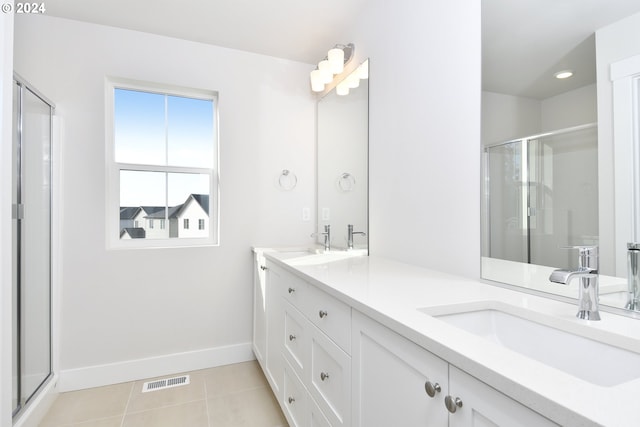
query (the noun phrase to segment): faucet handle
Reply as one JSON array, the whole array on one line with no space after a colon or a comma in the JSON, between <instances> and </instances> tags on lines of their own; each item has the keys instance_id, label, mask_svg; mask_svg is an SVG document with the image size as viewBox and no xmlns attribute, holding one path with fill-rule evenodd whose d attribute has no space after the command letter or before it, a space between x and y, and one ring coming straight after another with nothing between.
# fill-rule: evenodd
<instances>
[{"instance_id":1,"label":"faucet handle","mask_svg":"<svg viewBox=\"0 0 640 427\"><path fill-rule=\"evenodd\" d=\"M589 268L596 271L598 270L598 264L599 250L597 245L578 245L574 246L569 246L561 247L561 249L578 249L579 253L579 267L584 268Z\"/></svg>"}]
</instances>

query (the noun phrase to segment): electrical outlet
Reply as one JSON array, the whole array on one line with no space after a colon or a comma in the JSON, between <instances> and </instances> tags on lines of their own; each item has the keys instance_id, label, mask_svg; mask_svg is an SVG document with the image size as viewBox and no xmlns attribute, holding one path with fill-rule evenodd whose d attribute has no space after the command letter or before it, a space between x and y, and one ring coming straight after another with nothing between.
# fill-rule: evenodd
<instances>
[{"instance_id":1,"label":"electrical outlet","mask_svg":"<svg viewBox=\"0 0 640 427\"><path fill-rule=\"evenodd\" d=\"M330 219L330 208L322 208L322 220L325 221L329 221Z\"/></svg>"},{"instance_id":2,"label":"electrical outlet","mask_svg":"<svg viewBox=\"0 0 640 427\"><path fill-rule=\"evenodd\" d=\"M305 206L302 210L302 220L306 222L306 221L310 221L310 208L306 207Z\"/></svg>"}]
</instances>

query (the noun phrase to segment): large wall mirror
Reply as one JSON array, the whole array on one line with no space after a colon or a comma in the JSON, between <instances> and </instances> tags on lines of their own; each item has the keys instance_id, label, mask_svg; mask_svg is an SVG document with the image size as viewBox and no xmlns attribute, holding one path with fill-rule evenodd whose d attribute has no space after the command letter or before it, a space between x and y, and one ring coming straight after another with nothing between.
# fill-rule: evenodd
<instances>
[{"instance_id":1,"label":"large wall mirror","mask_svg":"<svg viewBox=\"0 0 640 427\"><path fill-rule=\"evenodd\" d=\"M351 242L354 249L368 250L368 82L368 59L317 102L317 208L318 230L323 231L326 225L330 225L331 237L331 247L337 249L348 249L350 245L348 231L350 225L353 232Z\"/></svg>"},{"instance_id":2,"label":"large wall mirror","mask_svg":"<svg viewBox=\"0 0 640 427\"><path fill-rule=\"evenodd\" d=\"M614 162L614 144L628 143L614 140L610 67L616 62L640 53L640 3L636 0L563 0L482 0L483 63L482 68L482 142L483 148L482 231L482 277L488 280L574 298L578 295L577 281L568 286L551 283L548 279L552 269L577 267L578 253L573 246L600 246L600 304L623 308L627 297L626 240L632 241L634 236L620 237L616 211L628 210L620 201L620 183L634 180L632 176L618 177L620 168ZM560 78L563 71L573 72L572 77Z\"/></svg>"}]
</instances>

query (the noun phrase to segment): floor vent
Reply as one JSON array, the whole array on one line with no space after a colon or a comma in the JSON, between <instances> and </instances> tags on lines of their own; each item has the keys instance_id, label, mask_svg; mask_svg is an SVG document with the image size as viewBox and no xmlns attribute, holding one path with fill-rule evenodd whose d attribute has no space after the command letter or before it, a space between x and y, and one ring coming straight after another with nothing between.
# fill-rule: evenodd
<instances>
[{"instance_id":1,"label":"floor vent","mask_svg":"<svg viewBox=\"0 0 640 427\"><path fill-rule=\"evenodd\" d=\"M142 393L181 386L190 384L190 379L189 375L182 376L164 379L143 383Z\"/></svg>"}]
</instances>

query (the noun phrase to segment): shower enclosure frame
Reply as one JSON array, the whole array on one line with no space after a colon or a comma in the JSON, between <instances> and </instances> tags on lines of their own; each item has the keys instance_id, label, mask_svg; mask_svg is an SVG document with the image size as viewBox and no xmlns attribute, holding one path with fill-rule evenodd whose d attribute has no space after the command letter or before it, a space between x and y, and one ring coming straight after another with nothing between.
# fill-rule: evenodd
<instances>
[{"instance_id":1,"label":"shower enclosure frame","mask_svg":"<svg viewBox=\"0 0 640 427\"><path fill-rule=\"evenodd\" d=\"M14 420L24 413L31 403L42 391L50 381L54 374L53 363L53 265L53 185L54 181L53 168L53 117L55 113L55 104L15 72L12 83L17 96L14 100L14 127L12 147L14 154L13 165L15 169L13 176L15 181L13 190L15 197L12 203L12 213L14 233L14 254L13 267L15 271L13 287L15 294L13 298L13 320L14 348L12 352L15 359L15 384L12 401L12 416ZM46 194L48 205L48 216L45 220L48 233L48 262L46 274L48 280L46 284L48 320L47 327L47 360L48 372L44 373L41 381L24 396L24 386L23 381L25 328L23 315L24 295L23 271L25 259L23 257L24 220L25 184L24 168L25 158L24 133L25 94L27 91L48 108L48 145L41 161L41 166L46 163L43 174L49 187L41 193Z\"/></svg>"},{"instance_id":2,"label":"shower enclosure frame","mask_svg":"<svg viewBox=\"0 0 640 427\"><path fill-rule=\"evenodd\" d=\"M482 147L483 158L482 167L483 188L482 189L482 202L483 206L482 213L482 226L484 234L482 252L483 256L492 257L491 242L492 237L491 216L490 164L489 156L489 150L493 148L511 145L522 142L523 148L521 155L526 157L521 172L520 181L522 182L523 190L526 185L526 203L523 203L523 213L526 217L526 227L527 233L525 241L526 260L521 260L520 262L532 263L531 230L531 208L532 204L531 195L531 183L530 175L532 167L531 160L528 152L530 142L545 138L559 136L592 129L597 130L597 123L587 123L589 124L580 125L547 132L544 132L493 144L489 144Z\"/></svg>"}]
</instances>

